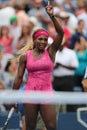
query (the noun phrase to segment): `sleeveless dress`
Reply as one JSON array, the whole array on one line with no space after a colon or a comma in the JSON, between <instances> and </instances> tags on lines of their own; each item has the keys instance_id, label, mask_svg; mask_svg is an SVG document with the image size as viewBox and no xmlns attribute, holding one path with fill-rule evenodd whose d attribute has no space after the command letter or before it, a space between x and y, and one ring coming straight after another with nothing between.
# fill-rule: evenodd
<instances>
[{"instance_id":1,"label":"sleeveless dress","mask_svg":"<svg viewBox=\"0 0 87 130\"><path fill-rule=\"evenodd\" d=\"M45 50L40 59L36 59L34 56L33 58L32 51L30 50L26 52L27 58L26 68L28 72L28 77L26 85L25 90L32 91L45 91L50 92L48 91L52 92L53 90L51 78L52 74L53 66L54 65L50 58L47 50Z\"/></svg>"}]
</instances>

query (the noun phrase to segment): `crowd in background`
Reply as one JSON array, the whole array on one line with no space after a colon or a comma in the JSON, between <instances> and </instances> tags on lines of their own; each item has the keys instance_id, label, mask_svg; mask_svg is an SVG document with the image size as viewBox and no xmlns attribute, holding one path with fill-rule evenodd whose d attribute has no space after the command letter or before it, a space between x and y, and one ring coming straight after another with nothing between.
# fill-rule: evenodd
<instances>
[{"instance_id":1,"label":"crowd in background","mask_svg":"<svg viewBox=\"0 0 87 130\"><path fill-rule=\"evenodd\" d=\"M16 60L9 60L15 57L20 50L21 49L27 44L31 44L32 40L31 35L35 29L39 28L43 28L47 29L50 35L48 40L48 44L52 44L53 41L56 35L56 32L52 23L49 17L46 13L44 7L46 3L44 1L40 0L17 0L19 1L13 0L0 0L0 89L12 89L12 85L16 75L18 63ZM87 1L85 0L50 0L52 5L54 6L54 15L59 19L62 26L64 30L64 36L63 40L62 45L59 51L57 52L55 60L54 69L52 75L53 89L56 91L79 91L83 92L84 91L82 85L82 80L84 76L84 72L87 65L87 20L86 22L87 16ZM25 72L25 73L22 87L24 85L27 79L27 72ZM74 111L75 109L71 106L67 106L67 111ZM4 111L8 108L1 106L1 110Z\"/></svg>"}]
</instances>

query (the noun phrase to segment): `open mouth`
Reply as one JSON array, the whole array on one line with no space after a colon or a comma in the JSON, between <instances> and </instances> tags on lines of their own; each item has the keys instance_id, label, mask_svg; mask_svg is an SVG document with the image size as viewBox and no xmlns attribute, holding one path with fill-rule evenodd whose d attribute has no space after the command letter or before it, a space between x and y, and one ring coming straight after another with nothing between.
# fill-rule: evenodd
<instances>
[{"instance_id":1,"label":"open mouth","mask_svg":"<svg viewBox=\"0 0 87 130\"><path fill-rule=\"evenodd\" d=\"M40 45L39 48L44 48L44 46Z\"/></svg>"}]
</instances>

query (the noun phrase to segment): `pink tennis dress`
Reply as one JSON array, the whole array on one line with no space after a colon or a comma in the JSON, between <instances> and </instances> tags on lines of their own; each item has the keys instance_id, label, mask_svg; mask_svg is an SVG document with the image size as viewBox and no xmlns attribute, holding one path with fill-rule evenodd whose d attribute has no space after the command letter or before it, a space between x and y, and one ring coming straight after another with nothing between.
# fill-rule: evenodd
<instances>
[{"instance_id":1,"label":"pink tennis dress","mask_svg":"<svg viewBox=\"0 0 87 130\"><path fill-rule=\"evenodd\" d=\"M27 56L27 60L26 67L28 72L28 76L27 83L25 89L25 90L29 90L34 91L32 90L39 91L46 91L50 92L48 91L53 91L52 87L51 78L53 66L53 64L51 60L47 51L48 50L45 50L40 59L35 59L37 58L33 57L32 52L30 49L29 52L28 50L26 54Z\"/></svg>"}]
</instances>

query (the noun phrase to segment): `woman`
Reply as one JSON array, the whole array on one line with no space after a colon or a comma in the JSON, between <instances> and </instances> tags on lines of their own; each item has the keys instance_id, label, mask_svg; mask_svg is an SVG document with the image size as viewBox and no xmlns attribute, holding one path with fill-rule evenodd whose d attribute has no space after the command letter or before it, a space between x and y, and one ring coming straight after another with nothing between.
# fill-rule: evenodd
<instances>
[{"instance_id":1,"label":"woman","mask_svg":"<svg viewBox=\"0 0 87 130\"><path fill-rule=\"evenodd\" d=\"M24 54L20 56L18 70L16 78L14 82L13 89L19 89L21 85L23 76L26 67L26 70L27 68L29 74L26 85L25 90L25 91L29 90L42 91L51 92L54 90L52 89L51 76L53 67L55 58L55 55L61 44L63 37L63 30L61 26L59 25L58 21L53 14L53 8L48 1L48 4L46 8L46 11L53 22L55 28L57 32L57 34L56 38L52 44L47 48L48 43L47 43L49 35L49 34L46 30L42 29L40 29L34 32L33 35L33 41L34 45L33 49L28 51ZM48 130L56 130L56 112L55 107L54 105L42 104L24 104L25 113L26 125L26 130L34 130L36 126L36 118L37 120L38 111L40 111L40 113L43 119Z\"/></svg>"},{"instance_id":2,"label":"woman","mask_svg":"<svg viewBox=\"0 0 87 130\"><path fill-rule=\"evenodd\" d=\"M13 83L16 75L17 69L17 63L14 61L12 61L8 60L4 70L4 81L6 85L6 89L12 89ZM8 78L5 78L6 77Z\"/></svg>"},{"instance_id":3,"label":"woman","mask_svg":"<svg viewBox=\"0 0 87 130\"><path fill-rule=\"evenodd\" d=\"M75 79L74 77L75 81L75 86L78 86L82 92L83 90L84 92L82 85L82 80L84 76L84 72L87 65L87 43L85 39L83 38L85 37L80 36L80 38L76 41L74 50L75 50L76 55L79 63L79 65L75 71Z\"/></svg>"},{"instance_id":4,"label":"woman","mask_svg":"<svg viewBox=\"0 0 87 130\"><path fill-rule=\"evenodd\" d=\"M28 27L28 25L23 25L22 28L22 33L19 39L17 44L16 45L16 49L18 49L19 50L25 46L27 42L31 41L31 31Z\"/></svg>"},{"instance_id":5,"label":"woman","mask_svg":"<svg viewBox=\"0 0 87 130\"><path fill-rule=\"evenodd\" d=\"M1 44L4 48L4 51L7 55L7 53L12 54L12 43L13 39L9 36L9 28L6 26L2 26L1 30L0 41L0 46Z\"/></svg>"}]
</instances>

